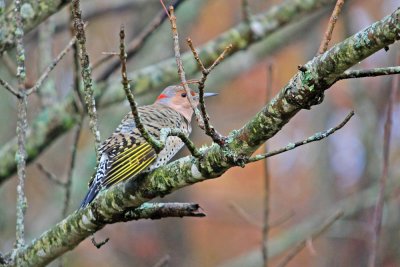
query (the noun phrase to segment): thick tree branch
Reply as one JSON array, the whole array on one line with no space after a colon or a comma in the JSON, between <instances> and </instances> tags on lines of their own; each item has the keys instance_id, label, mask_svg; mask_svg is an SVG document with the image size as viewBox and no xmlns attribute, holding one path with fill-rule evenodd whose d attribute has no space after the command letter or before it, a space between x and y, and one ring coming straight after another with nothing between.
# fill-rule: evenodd
<instances>
[{"instance_id":1,"label":"thick tree branch","mask_svg":"<svg viewBox=\"0 0 400 267\"><path fill-rule=\"evenodd\" d=\"M38 1L30 0L28 1L24 1L21 11L22 19L23 19L24 31L26 33L35 28L39 24L47 18L53 14L59 11L63 7L71 1L67 0L44 0ZM14 18L12 10L16 9L15 8L15 4L11 4L7 11L0 15L1 34L0 35L0 55L5 51L15 46L15 39L16 25L14 22Z\"/></svg>"},{"instance_id":2,"label":"thick tree branch","mask_svg":"<svg viewBox=\"0 0 400 267\"><path fill-rule=\"evenodd\" d=\"M188 185L220 176L235 164L229 160L233 157L248 158L260 145L273 136L295 115L302 109L308 109L321 102L323 93L336 81L338 75L372 54L393 43L400 38L400 8L393 13L333 47L321 56L316 57L304 65L305 71L299 71L271 102L240 130L231 132L227 140L227 146L222 148L215 144L204 149L204 157L200 159L192 157L185 157L157 169L151 173L117 185L100 193L96 199L86 208L75 212L27 246L18 256L22 262L29 266L43 266L77 245L84 239L111 222L125 210L141 206L146 202L158 196L163 196Z\"/></svg>"},{"instance_id":3,"label":"thick tree branch","mask_svg":"<svg viewBox=\"0 0 400 267\"><path fill-rule=\"evenodd\" d=\"M78 121L79 115L75 105L73 91L64 101L45 108L33 121L31 131L28 132L27 139L27 157L28 163L40 155L43 150L47 148L59 137L73 128ZM259 26L262 32L257 40L267 37L287 24L296 21L306 15L318 11L327 4L333 4L335 0L314 0L310 1L300 0L290 0L285 2L276 8L256 16L255 25ZM172 58L168 60L134 72L129 75L137 93L142 94L149 91L148 89L159 89L167 85L175 83L178 79L176 72L176 66L175 59ZM204 64L211 64L228 44L232 43L235 48L229 55L230 57L242 49L246 49L256 42L248 37L252 28L247 24L243 23L222 34L215 39L207 43L198 51L203 60ZM16 139L12 139L0 149L0 184L8 179L16 170L15 160L13 156L16 150ZM125 96L120 87L120 82L115 80L111 80L106 84L98 85L95 91L97 97L101 95L105 92L106 88L111 87L110 94L104 97L108 102L103 104L125 101ZM192 58L191 52L183 54L183 63L186 69L186 73L193 74L198 71L198 67L196 63ZM274 45L280 45L274 41Z\"/></svg>"}]
</instances>

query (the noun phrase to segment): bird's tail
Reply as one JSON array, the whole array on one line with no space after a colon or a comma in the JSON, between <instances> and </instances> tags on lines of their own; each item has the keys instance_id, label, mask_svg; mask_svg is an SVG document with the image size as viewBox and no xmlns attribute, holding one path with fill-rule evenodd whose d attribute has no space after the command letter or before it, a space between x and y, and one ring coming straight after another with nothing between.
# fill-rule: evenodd
<instances>
[{"instance_id":1,"label":"bird's tail","mask_svg":"<svg viewBox=\"0 0 400 267\"><path fill-rule=\"evenodd\" d=\"M89 189L89 190L85 197L80 206L80 208L84 208L93 201L94 198L96 197L100 190L100 187L98 183L93 183Z\"/></svg>"},{"instance_id":2,"label":"bird's tail","mask_svg":"<svg viewBox=\"0 0 400 267\"><path fill-rule=\"evenodd\" d=\"M101 158L98 165L96 173L93 175L91 180L89 184L89 190L85 197L80 206L80 208L84 208L94 200L94 199L102 188L101 182L104 177L106 171L108 160L107 155L104 154Z\"/></svg>"}]
</instances>

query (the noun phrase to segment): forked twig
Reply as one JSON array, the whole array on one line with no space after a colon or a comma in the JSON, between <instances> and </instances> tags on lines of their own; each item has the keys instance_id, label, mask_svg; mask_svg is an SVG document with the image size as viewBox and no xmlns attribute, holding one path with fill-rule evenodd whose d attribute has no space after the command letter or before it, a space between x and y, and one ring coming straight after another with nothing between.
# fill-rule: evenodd
<instances>
[{"instance_id":1,"label":"forked twig","mask_svg":"<svg viewBox=\"0 0 400 267\"><path fill-rule=\"evenodd\" d=\"M248 159L246 162L247 163L255 162L266 158L292 150L298 147L312 142L319 141L325 138L326 138L340 129L349 121L354 114L354 111L351 111L341 123L333 128L330 129L322 132L318 132L304 140L293 143L290 143L286 146L282 148L263 154L257 155Z\"/></svg>"},{"instance_id":2,"label":"forked twig","mask_svg":"<svg viewBox=\"0 0 400 267\"><path fill-rule=\"evenodd\" d=\"M202 78L198 81L199 97L199 101L200 109L204 125L199 125L205 132L205 133L211 137L214 142L220 145L225 145L225 137L218 133L214 127L210 124L209 119L206 108L204 98L204 93L205 83L210 72L221 62L232 47L232 45L227 46L224 50L211 65L208 69L205 67L200 57L193 44L192 40L188 37L187 42L192 52L195 59L199 66L202 73Z\"/></svg>"}]
</instances>

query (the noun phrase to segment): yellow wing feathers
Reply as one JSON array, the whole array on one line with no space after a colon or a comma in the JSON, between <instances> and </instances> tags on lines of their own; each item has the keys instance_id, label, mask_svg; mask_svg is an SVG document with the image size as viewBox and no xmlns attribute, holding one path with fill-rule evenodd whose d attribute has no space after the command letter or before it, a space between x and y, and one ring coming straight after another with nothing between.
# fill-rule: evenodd
<instances>
[{"instance_id":1,"label":"yellow wing feathers","mask_svg":"<svg viewBox=\"0 0 400 267\"><path fill-rule=\"evenodd\" d=\"M111 165L106 174L102 182L101 181L102 185L108 187L115 183L123 181L143 171L155 160L157 156L151 145L147 143L144 143L139 145L131 147L122 152L112 161Z\"/></svg>"}]
</instances>

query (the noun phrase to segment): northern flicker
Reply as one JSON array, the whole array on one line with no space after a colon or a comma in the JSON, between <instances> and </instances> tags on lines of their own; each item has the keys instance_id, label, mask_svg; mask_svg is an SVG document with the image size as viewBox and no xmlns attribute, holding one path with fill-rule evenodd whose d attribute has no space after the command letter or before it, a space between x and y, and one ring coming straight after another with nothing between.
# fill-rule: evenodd
<instances>
[{"instance_id":1,"label":"northern flicker","mask_svg":"<svg viewBox=\"0 0 400 267\"><path fill-rule=\"evenodd\" d=\"M140 173L147 172L166 164L182 147L184 144L178 137L172 136L168 137L166 141L165 148L157 154L150 144L144 139L135 124L134 117L130 111L124 118L113 134L103 142L99 149L99 158L96 172L89 183L89 190L80 207L88 206L101 190L107 188L115 184L137 176ZM161 129L166 128L175 129L179 129L184 132L188 137L191 132L191 127L190 123L193 114L193 110L186 96L186 92L182 86L173 85L165 88L152 105L138 107L138 111L140 116L141 121L148 133L159 140ZM198 105L199 101L199 97L196 92L190 91L195 104ZM204 93L205 97L216 95L215 93Z\"/></svg>"}]
</instances>

